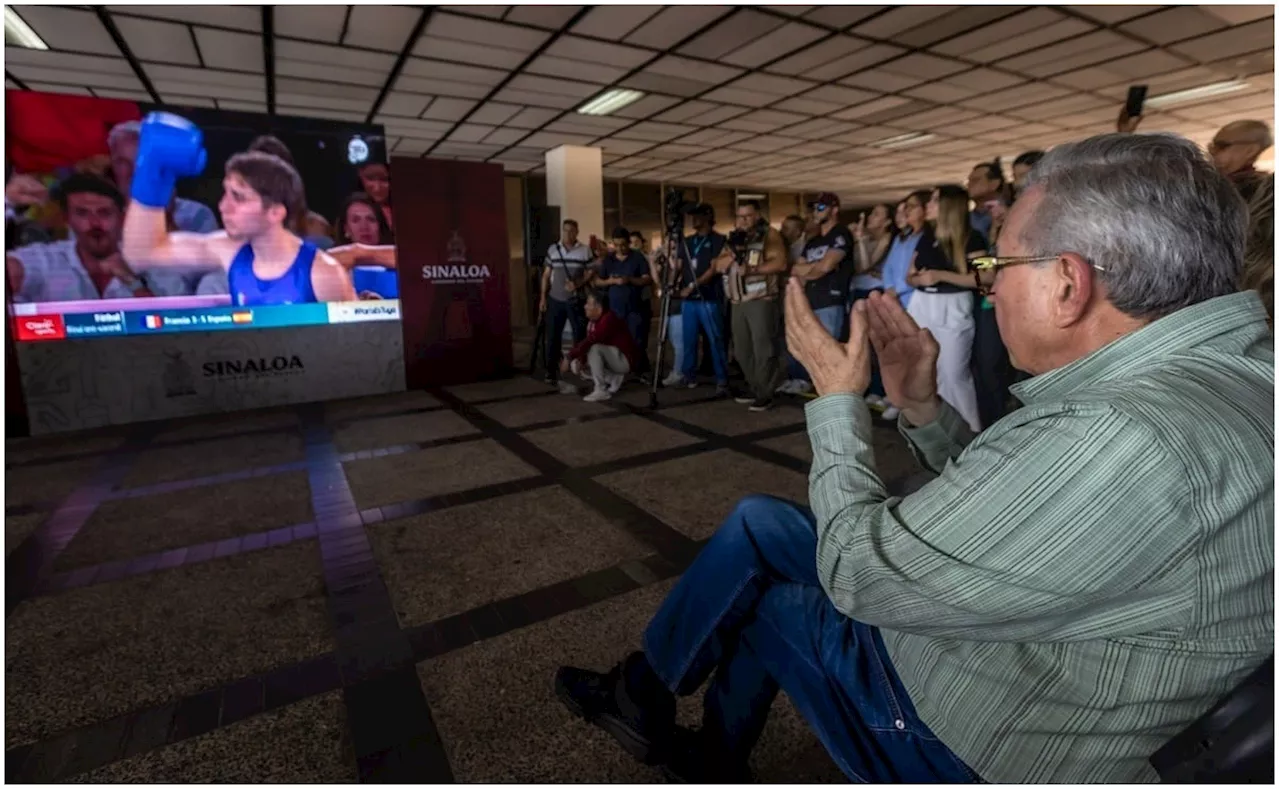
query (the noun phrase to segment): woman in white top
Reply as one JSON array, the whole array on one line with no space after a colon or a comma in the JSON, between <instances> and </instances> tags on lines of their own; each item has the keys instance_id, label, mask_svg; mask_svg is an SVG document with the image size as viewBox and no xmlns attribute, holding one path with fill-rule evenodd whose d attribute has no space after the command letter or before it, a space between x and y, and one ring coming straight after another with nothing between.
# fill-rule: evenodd
<instances>
[{"instance_id":1,"label":"woman in white top","mask_svg":"<svg viewBox=\"0 0 1280 789\"><path fill-rule=\"evenodd\" d=\"M926 207L927 226L916 248L908 279L916 290L906 309L918 325L931 331L940 348L937 369L939 395L959 412L975 433L982 429L974 381L970 366L975 328L973 291L977 284L969 267L969 260L986 254L986 239L970 226L967 190L957 185L943 185L934 190Z\"/></svg>"}]
</instances>

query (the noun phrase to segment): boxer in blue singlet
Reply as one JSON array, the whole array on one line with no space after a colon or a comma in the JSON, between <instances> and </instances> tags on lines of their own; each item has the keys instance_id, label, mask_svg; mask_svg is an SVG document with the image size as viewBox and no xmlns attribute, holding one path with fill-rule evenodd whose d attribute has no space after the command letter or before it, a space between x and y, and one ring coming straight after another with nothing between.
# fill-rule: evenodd
<instances>
[{"instance_id":1,"label":"boxer in blue singlet","mask_svg":"<svg viewBox=\"0 0 1280 789\"><path fill-rule=\"evenodd\" d=\"M154 112L143 121L131 193L133 198L125 217L122 251L136 271L154 268L225 272L234 306L274 305L357 300L351 275L341 263L291 232L287 222L294 207L301 204L302 182L293 166L276 156L260 152L237 153L226 163L223 196L218 205L225 231L205 234L166 232L165 211L178 177L198 174L206 164L201 131L183 118Z\"/></svg>"},{"instance_id":2,"label":"boxer in blue singlet","mask_svg":"<svg viewBox=\"0 0 1280 789\"><path fill-rule=\"evenodd\" d=\"M317 251L316 247L304 240L290 268L279 278L265 280L255 275L253 266L255 257L252 245L244 244L235 255L227 271L229 289L234 306L245 306L257 304L270 305L312 303L318 300L311 283L312 268Z\"/></svg>"}]
</instances>

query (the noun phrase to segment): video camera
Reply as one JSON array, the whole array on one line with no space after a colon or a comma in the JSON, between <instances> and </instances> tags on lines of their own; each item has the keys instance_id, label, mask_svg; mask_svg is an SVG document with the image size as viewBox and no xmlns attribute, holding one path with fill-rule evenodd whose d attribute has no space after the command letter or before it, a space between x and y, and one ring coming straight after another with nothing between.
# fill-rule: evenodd
<instances>
[{"instance_id":1,"label":"video camera","mask_svg":"<svg viewBox=\"0 0 1280 789\"><path fill-rule=\"evenodd\" d=\"M749 254L753 247L758 252L762 251L769 229L769 224L762 216L753 226L745 230L736 228L727 236L727 244L733 252L737 262L741 265L753 266L758 265L761 254L756 254L754 262Z\"/></svg>"},{"instance_id":2,"label":"video camera","mask_svg":"<svg viewBox=\"0 0 1280 789\"><path fill-rule=\"evenodd\" d=\"M699 204L693 201L686 200L682 190L672 187L668 187L664 201L664 214L666 218L667 232L668 236L679 237L683 235L684 217L695 212Z\"/></svg>"}]
</instances>

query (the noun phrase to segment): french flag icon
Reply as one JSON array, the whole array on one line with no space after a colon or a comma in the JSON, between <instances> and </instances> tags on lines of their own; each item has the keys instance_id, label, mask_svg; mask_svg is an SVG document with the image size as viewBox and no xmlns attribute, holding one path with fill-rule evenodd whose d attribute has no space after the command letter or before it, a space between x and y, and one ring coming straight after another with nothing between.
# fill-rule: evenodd
<instances>
[{"instance_id":1,"label":"french flag icon","mask_svg":"<svg viewBox=\"0 0 1280 789\"><path fill-rule=\"evenodd\" d=\"M155 315L145 315L145 324L146 328L155 330L163 327L163 320L161 316Z\"/></svg>"}]
</instances>

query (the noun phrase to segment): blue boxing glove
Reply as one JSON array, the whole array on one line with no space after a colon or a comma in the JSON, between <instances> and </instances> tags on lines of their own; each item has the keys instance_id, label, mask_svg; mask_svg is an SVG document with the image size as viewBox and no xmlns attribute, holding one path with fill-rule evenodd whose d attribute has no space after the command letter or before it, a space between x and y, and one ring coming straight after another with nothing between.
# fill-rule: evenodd
<instances>
[{"instance_id":1,"label":"blue boxing glove","mask_svg":"<svg viewBox=\"0 0 1280 789\"><path fill-rule=\"evenodd\" d=\"M207 155L203 147L203 135L199 128L184 118L170 113L152 112L142 121L139 145L131 188L131 198L146 206L160 208L168 207L178 177L199 175L206 165Z\"/></svg>"}]
</instances>

